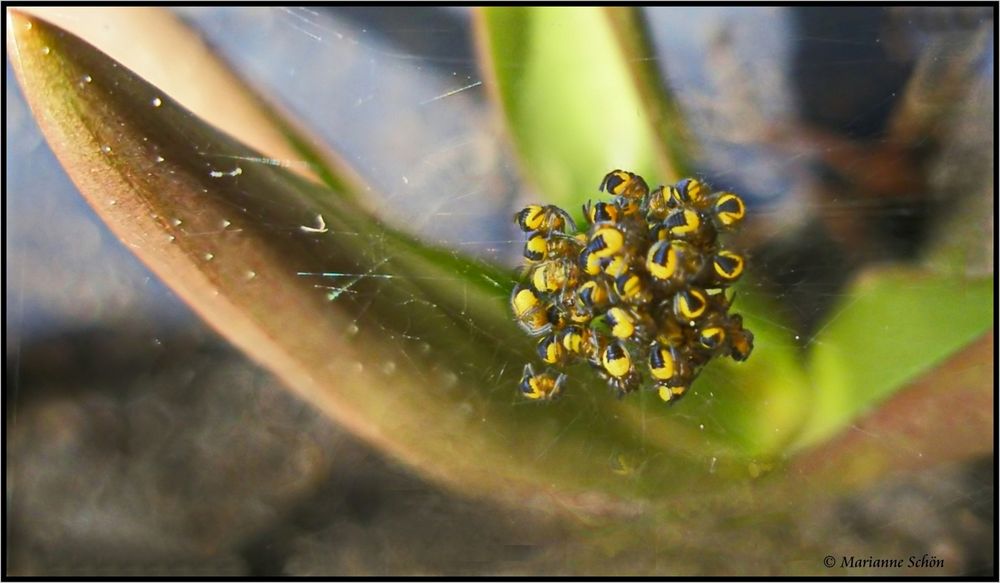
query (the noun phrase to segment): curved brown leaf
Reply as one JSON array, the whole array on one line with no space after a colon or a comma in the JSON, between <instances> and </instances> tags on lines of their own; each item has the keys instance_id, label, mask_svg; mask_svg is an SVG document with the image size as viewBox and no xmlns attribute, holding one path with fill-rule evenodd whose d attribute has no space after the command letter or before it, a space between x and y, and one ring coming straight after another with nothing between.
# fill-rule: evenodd
<instances>
[{"instance_id":1,"label":"curved brown leaf","mask_svg":"<svg viewBox=\"0 0 1000 583\"><path fill-rule=\"evenodd\" d=\"M524 362L533 358L532 342L512 322L507 304L513 282L509 273L462 257L450 251L430 248L379 223L346 197L276 166L241 162L261 154L209 126L161 91L77 38L41 20L11 12L9 44L17 74L48 142L85 197L125 244L217 330L346 427L426 474L463 491L542 507L596 514L634 514L650 499L725 487L726 461L714 474L679 453L660 450L629 426L622 426L607 407L609 396L596 382L575 383L569 396L544 408L519 400L515 389ZM641 471L624 472L612 462L624 454L643 461ZM678 488L662 488L668 478Z\"/></svg>"},{"instance_id":2,"label":"curved brown leaf","mask_svg":"<svg viewBox=\"0 0 1000 583\"><path fill-rule=\"evenodd\" d=\"M323 182L344 192L365 189L364 180L286 111L257 93L214 52L199 35L169 9L156 7L128 7L38 6L18 8L25 13L40 17L80 37L170 96L199 117L259 152L262 157L284 162L301 161L306 164L285 164L291 171Z\"/></svg>"}]
</instances>

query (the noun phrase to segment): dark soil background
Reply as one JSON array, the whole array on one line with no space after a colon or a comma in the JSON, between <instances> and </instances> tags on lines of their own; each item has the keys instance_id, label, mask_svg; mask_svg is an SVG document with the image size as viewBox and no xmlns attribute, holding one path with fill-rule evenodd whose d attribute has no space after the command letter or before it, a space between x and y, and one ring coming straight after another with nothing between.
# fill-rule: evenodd
<instances>
[{"instance_id":1,"label":"dark soil background","mask_svg":"<svg viewBox=\"0 0 1000 583\"><path fill-rule=\"evenodd\" d=\"M524 510L457 496L429 483L340 430L205 328L195 324L151 342L148 331L123 328L82 331L23 346L18 368L7 358L7 379L17 378L17 391L7 391L6 440L7 574L47 576L232 575L469 575L746 573L739 564L719 564L710 546L701 554L687 553L683 562L667 565L637 548L602 556L569 538L566 527ZM987 575L995 568L993 459L983 459L895 480L832 505L818 505L797 532L770 538L809 538L835 549L895 539L901 557L919 548L945 561L948 572ZM782 572L783 564L768 554L762 537L759 554L741 558L755 574Z\"/></svg>"}]
</instances>

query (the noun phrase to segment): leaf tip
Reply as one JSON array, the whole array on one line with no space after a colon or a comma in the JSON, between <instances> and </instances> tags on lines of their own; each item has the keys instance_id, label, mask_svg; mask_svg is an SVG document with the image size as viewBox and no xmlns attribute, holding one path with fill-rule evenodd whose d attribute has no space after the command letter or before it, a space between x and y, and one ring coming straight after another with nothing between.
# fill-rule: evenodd
<instances>
[{"instance_id":1,"label":"leaf tip","mask_svg":"<svg viewBox=\"0 0 1000 583\"><path fill-rule=\"evenodd\" d=\"M30 17L22 11L15 8L6 8L7 17L8 31L12 35L15 31L14 26L20 25L22 30L30 30L32 26Z\"/></svg>"},{"instance_id":2,"label":"leaf tip","mask_svg":"<svg viewBox=\"0 0 1000 583\"><path fill-rule=\"evenodd\" d=\"M34 20L24 12L10 8L6 8L6 19L7 41L8 50L12 57L11 61L14 66L18 68L20 60L18 44L19 36L29 31L34 27Z\"/></svg>"}]
</instances>

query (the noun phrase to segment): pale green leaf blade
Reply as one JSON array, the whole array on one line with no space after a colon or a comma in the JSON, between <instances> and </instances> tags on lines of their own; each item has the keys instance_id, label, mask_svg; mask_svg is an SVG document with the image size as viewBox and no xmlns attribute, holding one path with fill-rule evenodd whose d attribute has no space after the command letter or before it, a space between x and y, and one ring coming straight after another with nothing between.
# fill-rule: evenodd
<instances>
[{"instance_id":1,"label":"pale green leaf blade","mask_svg":"<svg viewBox=\"0 0 1000 583\"><path fill-rule=\"evenodd\" d=\"M993 326L994 311L993 304L994 283L988 279L972 279L899 269L882 269L862 275L845 293L839 305L834 308L826 324L811 340L810 373L813 380L814 402L809 422L797 443L798 447L809 445L829 437L848 426L854 418L870 409L907 383L932 369L949 356Z\"/></svg>"},{"instance_id":2,"label":"pale green leaf blade","mask_svg":"<svg viewBox=\"0 0 1000 583\"><path fill-rule=\"evenodd\" d=\"M660 60L657 56L650 38L650 31L640 9L636 7L612 7L606 9L606 17L611 26L623 55L624 65L628 70L655 137L653 144L663 181L673 181L692 174L693 156L696 146L679 102L671 90L659 67Z\"/></svg>"},{"instance_id":3,"label":"pale green leaf blade","mask_svg":"<svg viewBox=\"0 0 1000 583\"><path fill-rule=\"evenodd\" d=\"M654 102L656 91L647 87L644 94L637 89L636 79L648 80L648 75L637 75L627 64L637 45L622 46L608 12L596 7L555 8L491 7L477 13L479 47L489 90L499 104L522 163L524 177L539 188L546 202L557 204L579 215L580 204L596 196L601 176L617 167L637 172L656 184L677 179L679 171L662 166L671 157L661 154L660 125L656 125L647 106Z\"/></svg>"}]
</instances>

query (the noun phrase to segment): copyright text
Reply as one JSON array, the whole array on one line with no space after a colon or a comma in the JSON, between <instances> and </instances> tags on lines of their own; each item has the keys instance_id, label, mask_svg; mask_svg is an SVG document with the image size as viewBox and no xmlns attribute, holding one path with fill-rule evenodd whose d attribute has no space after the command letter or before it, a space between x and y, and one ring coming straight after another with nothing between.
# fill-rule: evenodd
<instances>
[{"instance_id":1,"label":"copyright text","mask_svg":"<svg viewBox=\"0 0 1000 583\"><path fill-rule=\"evenodd\" d=\"M888 568L892 569L911 568L944 568L944 560L933 555L925 554L921 556L912 555L906 558L877 558L873 556L864 557L848 556L839 556L827 555L823 560L824 566L828 568L838 567L843 568Z\"/></svg>"}]
</instances>

